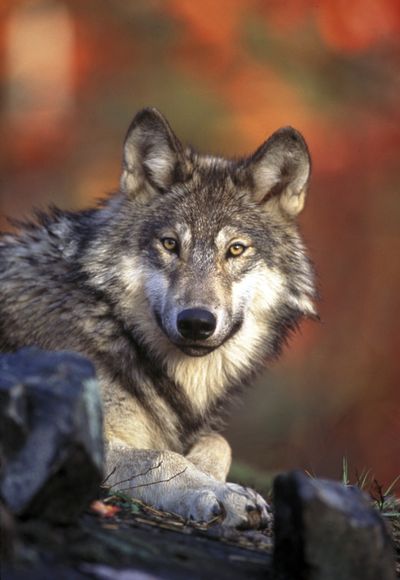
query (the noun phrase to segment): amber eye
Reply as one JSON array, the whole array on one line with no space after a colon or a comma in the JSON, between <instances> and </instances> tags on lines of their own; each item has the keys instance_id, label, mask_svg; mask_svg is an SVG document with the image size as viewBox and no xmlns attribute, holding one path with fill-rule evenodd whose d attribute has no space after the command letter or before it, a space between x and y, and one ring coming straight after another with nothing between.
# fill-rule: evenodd
<instances>
[{"instance_id":1,"label":"amber eye","mask_svg":"<svg viewBox=\"0 0 400 580\"><path fill-rule=\"evenodd\" d=\"M161 239L161 242L163 246L168 252L173 253L177 253L178 251L178 243L175 239L167 237Z\"/></svg>"},{"instance_id":2,"label":"amber eye","mask_svg":"<svg viewBox=\"0 0 400 580\"><path fill-rule=\"evenodd\" d=\"M246 246L241 243L237 242L232 244L228 247L227 257L237 257L243 254L246 249Z\"/></svg>"}]
</instances>

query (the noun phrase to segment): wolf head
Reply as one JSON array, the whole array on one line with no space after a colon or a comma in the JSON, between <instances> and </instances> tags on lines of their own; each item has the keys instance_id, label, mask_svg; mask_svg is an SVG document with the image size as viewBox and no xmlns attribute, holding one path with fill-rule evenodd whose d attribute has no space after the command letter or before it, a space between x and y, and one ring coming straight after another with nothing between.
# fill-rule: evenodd
<instances>
[{"instance_id":1,"label":"wolf head","mask_svg":"<svg viewBox=\"0 0 400 580\"><path fill-rule=\"evenodd\" d=\"M226 359L217 364L244 367L275 353L290 327L302 316L316 315L313 304L314 287L312 270L297 230L296 219L304 205L310 174L310 156L304 139L297 131L289 127L278 130L249 157L237 160L202 155L182 146L164 117L156 109L145 109L136 115L128 130L124 145L121 193L104 210L107 231L94 249L92 277L111 297L128 329L159 357L180 362L199 356L217 362L217 352ZM105 242L112 250L104 251Z\"/></svg>"}]
</instances>

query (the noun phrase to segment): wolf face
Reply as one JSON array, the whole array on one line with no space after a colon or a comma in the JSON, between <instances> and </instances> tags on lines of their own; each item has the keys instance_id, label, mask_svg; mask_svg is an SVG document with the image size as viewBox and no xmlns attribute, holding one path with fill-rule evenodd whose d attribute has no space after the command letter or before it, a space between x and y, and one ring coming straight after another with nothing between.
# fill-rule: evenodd
<instances>
[{"instance_id":1,"label":"wolf face","mask_svg":"<svg viewBox=\"0 0 400 580\"><path fill-rule=\"evenodd\" d=\"M146 109L135 117L125 138L121 184L122 196L105 208L109 224L107 235L91 245L85 260L92 280L109 294L130 332L170 368L175 380L181 368L181 383L187 381L189 376L225 383L222 377L231 379L267 356L276 354L283 337L301 316L315 316L313 275L294 221L303 207L310 173L310 160L307 147L301 135L290 127L275 132L249 159L233 160L200 155L182 146L164 118L155 109ZM202 365L193 363L195 358L206 359ZM109 215L118 215L116 220L109 219ZM113 250L104 249L108 243Z\"/></svg>"},{"instance_id":2,"label":"wolf face","mask_svg":"<svg viewBox=\"0 0 400 580\"><path fill-rule=\"evenodd\" d=\"M163 204L164 213L160 230L154 226L152 219L143 233L141 250L146 256L147 261L145 291L155 319L160 329L172 343L189 356L207 355L233 337L242 327L251 307L257 302L257 308L271 308L276 304L283 289L283 280L274 265L266 266L263 250L263 238L266 229L261 219L256 220L251 201L244 196L236 197L237 191L230 178L217 169L215 186L205 188L200 181L190 189L186 186L186 192L179 191L169 196L169 203ZM200 217L204 207L209 208L206 219Z\"/></svg>"}]
</instances>

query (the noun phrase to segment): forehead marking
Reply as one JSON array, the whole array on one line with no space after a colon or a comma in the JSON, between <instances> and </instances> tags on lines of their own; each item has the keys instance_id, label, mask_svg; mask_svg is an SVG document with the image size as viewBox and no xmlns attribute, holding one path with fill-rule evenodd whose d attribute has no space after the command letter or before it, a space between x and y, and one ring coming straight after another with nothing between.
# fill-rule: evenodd
<instances>
[{"instance_id":1,"label":"forehead marking","mask_svg":"<svg viewBox=\"0 0 400 580\"><path fill-rule=\"evenodd\" d=\"M175 228L180 240L181 246L184 248L189 248L191 244L192 240L192 234L190 228L187 224L181 223L182 224L177 224Z\"/></svg>"},{"instance_id":2,"label":"forehead marking","mask_svg":"<svg viewBox=\"0 0 400 580\"><path fill-rule=\"evenodd\" d=\"M232 241L238 240L251 244L251 239L247 235L235 228L231 226L226 226L221 229L218 233L215 239L216 244L218 247L223 246Z\"/></svg>"}]
</instances>

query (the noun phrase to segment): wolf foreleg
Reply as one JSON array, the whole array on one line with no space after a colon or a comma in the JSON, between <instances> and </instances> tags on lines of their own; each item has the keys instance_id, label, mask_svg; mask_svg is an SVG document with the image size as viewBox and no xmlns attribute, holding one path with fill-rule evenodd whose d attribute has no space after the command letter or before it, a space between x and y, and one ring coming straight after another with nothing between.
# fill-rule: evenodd
<instances>
[{"instance_id":1,"label":"wolf foreleg","mask_svg":"<svg viewBox=\"0 0 400 580\"><path fill-rule=\"evenodd\" d=\"M225 481L231 465L232 455L231 449L229 444L224 437L217 433L208 433L199 437L199 438L185 457L201 471L215 478L216 480L224 482Z\"/></svg>"},{"instance_id":2,"label":"wolf foreleg","mask_svg":"<svg viewBox=\"0 0 400 580\"><path fill-rule=\"evenodd\" d=\"M224 512L224 525L243 528L256 527L265 527L269 520L268 507L264 499L254 491L235 484L223 483L202 472L186 458L172 451L140 450L110 445L107 452L107 485L113 490L125 491L132 496L161 509L176 513L187 519L199 521L207 521Z\"/></svg>"}]
</instances>

